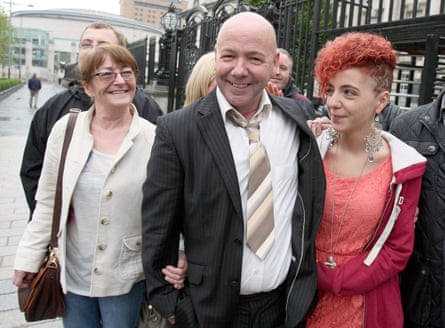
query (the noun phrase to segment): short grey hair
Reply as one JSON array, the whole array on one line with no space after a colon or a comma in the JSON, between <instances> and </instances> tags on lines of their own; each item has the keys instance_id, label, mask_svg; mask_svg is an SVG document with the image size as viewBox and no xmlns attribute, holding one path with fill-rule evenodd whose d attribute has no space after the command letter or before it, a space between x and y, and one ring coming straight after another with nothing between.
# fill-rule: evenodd
<instances>
[{"instance_id":1,"label":"short grey hair","mask_svg":"<svg viewBox=\"0 0 445 328\"><path fill-rule=\"evenodd\" d=\"M286 49L282 48L277 48L277 51L280 52L280 53L285 55L289 58L290 62L290 70L292 70L293 66L293 59L289 52Z\"/></svg>"}]
</instances>

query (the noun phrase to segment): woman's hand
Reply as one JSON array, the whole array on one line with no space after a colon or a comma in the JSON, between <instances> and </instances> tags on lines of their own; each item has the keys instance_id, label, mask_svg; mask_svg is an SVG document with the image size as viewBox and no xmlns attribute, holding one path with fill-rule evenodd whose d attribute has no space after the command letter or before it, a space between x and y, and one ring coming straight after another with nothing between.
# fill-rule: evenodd
<instances>
[{"instance_id":1,"label":"woman's hand","mask_svg":"<svg viewBox=\"0 0 445 328\"><path fill-rule=\"evenodd\" d=\"M273 83L269 82L268 83L266 87L266 91L267 91L271 94L277 96L284 96L283 92L272 84Z\"/></svg>"},{"instance_id":2,"label":"woman's hand","mask_svg":"<svg viewBox=\"0 0 445 328\"><path fill-rule=\"evenodd\" d=\"M18 287L22 288L26 288L30 287L30 284L33 278L36 274L36 273L27 272L23 271L15 270L14 273L13 280L13 284Z\"/></svg>"},{"instance_id":3,"label":"woman's hand","mask_svg":"<svg viewBox=\"0 0 445 328\"><path fill-rule=\"evenodd\" d=\"M419 212L419 208L417 205L414 217L414 225L417 223L418 219Z\"/></svg>"},{"instance_id":4,"label":"woman's hand","mask_svg":"<svg viewBox=\"0 0 445 328\"><path fill-rule=\"evenodd\" d=\"M183 251L179 251L178 255L178 259L177 268L171 265L167 265L166 267L161 270L164 275L164 279L171 284L178 290L184 288L184 281L186 277L187 271L187 259L185 254Z\"/></svg>"},{"instance_id":5,"label":"woman's hand","mask_svg":"<svg viewBox=\"0 0 445 328\"><path fill-rule=\"evenodd\" d=\"M313 120L306 120L307 124L312 131L317 138L320 134L321 136L322 131L330 127L331 126L331 122L329 118L325 116L321 117L320 117Z\"/></svg>"}]
</instances>

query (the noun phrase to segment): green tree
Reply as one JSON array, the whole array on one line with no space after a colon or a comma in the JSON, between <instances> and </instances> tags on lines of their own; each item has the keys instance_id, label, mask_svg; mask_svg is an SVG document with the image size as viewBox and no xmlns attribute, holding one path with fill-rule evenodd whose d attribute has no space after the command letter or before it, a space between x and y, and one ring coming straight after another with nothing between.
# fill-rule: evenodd
<instances>
[{"instance_id":1,"label":"green tree","mask_svg":"<svg viewBox=\"0 0 445 328\"><path fill-rule=\"evenodd\" d=\"M244 0L243 3L244 4L257 8L259 8L268 3L269 3L269 0Z\"/></svg>"},{"instance_id":2,"label":"green tree","mask_svg":"<svg viewBox=\"0 0 445 328\"><path fill-rule=\"evenodd\" d=\"M3 67L7 66L9 62L8 60L9 52L9 33L13 31L9 28L9 18L4 8L5 7L0 6L0 65Z\"/></svg>"}]
</instances>

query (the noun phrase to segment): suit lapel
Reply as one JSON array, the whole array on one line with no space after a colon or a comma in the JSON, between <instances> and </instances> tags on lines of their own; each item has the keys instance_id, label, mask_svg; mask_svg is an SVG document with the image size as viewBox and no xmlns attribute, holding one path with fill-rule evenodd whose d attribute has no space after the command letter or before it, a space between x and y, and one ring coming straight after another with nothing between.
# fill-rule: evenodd
<instances>
[{"instance_id":1,"label":"suit lapel","mask_svg":"<svg viewBox=\"0 0 445 328\"><path fill-rule=\"evenodd\" d=\"M232 153L216 97L215 89L206 97L202 99L198 112L197 125L199 130L213 157L236 210L240 218L242 218L242 210L238 180ZM293 120L296 122L297 126L308 134L312 133L306 124L306 120L302 110L293 108L289 103L281 101L280 97L271 97L273 105L281 110Z\"/></svg>"},{"instance_id":2,"label":"suit lapel","mask_svg":"<svg viewBox=\"0 0 445 328\"><path fill-rule=\"evenodd\" d=\"M209 96L203 99L199 110L199 114L197 120L198 129L200 130L204 141L207 145L213 157L236 210L240 218L242 218L242 210L238 180L232 153L217 101L215 92L212 92Z\"/></svg>"}]
</instances>

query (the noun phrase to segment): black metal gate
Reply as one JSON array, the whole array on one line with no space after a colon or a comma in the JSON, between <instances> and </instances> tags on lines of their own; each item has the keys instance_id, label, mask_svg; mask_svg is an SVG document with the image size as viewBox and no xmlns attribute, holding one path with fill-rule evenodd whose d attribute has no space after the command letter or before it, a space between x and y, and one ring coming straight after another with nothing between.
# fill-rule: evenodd
<instances>
[{"instance_id":1,"label":"black metal gate","mask_svg":"<svg viewBox=\"0 0 445 328\"><path fill-rule=\"evenodd\" d=\"M137 85L144 89L148 74L147 69L147 38L140 40L136 41L127 45L128 50L132 53L136 60L138 66L139 72L136 79Z\"/></svg>"},{"instance_id":2,"label":"black metal gate","mask_svg":"<svg viewBox=\"0 0 445 328\"><path fill-rule=\"evenodd\" d=\"M169 47L168 66L169 79L168 83L169 91L168 108L169 112L179 108L183 105L185 85L190 71L199 57L203 54L213 49L219 27L229 16L242 11L255 11L267 18L275 26L278 46L287 49L294 58L293 75L297 84L314 103L318 103L316 86L312 76L313 61L320 47L328 40L347 31L364 31L380 33L388 38L404 59L398 67L391 101L403 107L413 107L431 101L444 85L445 67L443 57L445 53L445 40L440 36L445 36L445 0L435 1L427 1L426 5L416 1L401 1L397 7L393 4L397 1L388 1L389 8L383 10L383 0L372 1L360 0L272 0L258 8L250 7L241 2L229 2L222 0L209 9L199 5L186 12L182 18L183 26L179 29L162 36L170 42L163 47Z\"/></svg>"}]
</instances>

